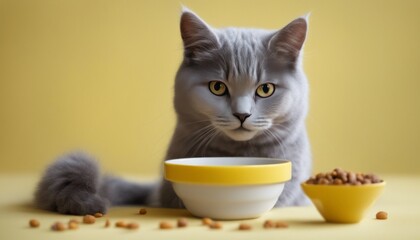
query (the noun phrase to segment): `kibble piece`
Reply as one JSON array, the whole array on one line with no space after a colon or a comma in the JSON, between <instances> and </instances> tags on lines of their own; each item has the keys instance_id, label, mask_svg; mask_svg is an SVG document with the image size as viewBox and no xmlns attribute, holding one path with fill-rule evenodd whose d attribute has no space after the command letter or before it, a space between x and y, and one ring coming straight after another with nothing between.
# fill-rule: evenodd
<instances>
[{"instance_id":1,"label":"kibble piece","mask_svg":"<svg viewBox=\"0 0 420 240\"><path fill-rule=\"evenodd\" d=\"M51 226L51 228L54 232L55 231L64 231L66 229L65 224L64 224L60 222L57 222L55 223Z\"/></svg>"},{"instance_id":2,"label":"kibble piece","mask_svg":"<svg viewBox=\"0 0 420 240\"><path fill-rule=\"evenodd\" d=\"M320 179L325 178L325 174L321 173L319 173L316 175L316 179Z\"/></svg>"},{"instance_id":3,"label":"kibble piece","mask_svg":"<svg viewBox=\"0 0 420 240\"><path fill-rule=\"evenodd\" d=\"M94 216L92 215L85 215L83 218L83 223L87 224L91 224L95 223L96 220Z\"/></svg>"},{"instance_id":4,"label":"kibble piece","mask_svg":"<svg viewBox=\"0 0 420 240\"><path fill-rule=\"evenodd\" d=\"M128 224L127 224L126 228L132 230L138 229L140 227L138 223L133 222Z\"/></svg>"},{"instance_id":5,"label":"kibble piece","mask_svg":"<svg viewBox=\"0 0 420 240\"><path fill-rule=\"evenodd\" d=\"M143 215L147 214L147 210L143 208L142 208L139 210L139 214L142 215Z\"/></svg>"},{"instance_id":6,"label":"kibble piece","mask_svg":"<svg viewBox=\"0 0 420 240\"><path fill-rule=\"evenodd\" d=\"M354 184L355 184L356 180L357 182L356 175L356 174L352 172L348 172L347 177L347 178L349 182L349 183Z\"/></svg>"},{"instance_id":7,"label":"kibble piece","mask_svg":"<svg viewBox=\"0 0 420 240\"><path fill-rule=\"evenodd\" d=\"M239 230L251 230L252 228L250 224L242 223L239 225Z\"/></svg>"},{"instance_id":8,"label":"kibble piece","mask_svg":"<svg viewBox=\"0 0 420 240\"><path fill-rule=\"evenodd\" d=\"M104 217L103 216L103 214L98 212L99 213L95 213L94 216L96 218Z\"/></svg>"},{"instance_id":9,"label":"kibble piece","mask_svg":"<svg viewBox=\"0 0 420 240\"><path fill-rule=\"evenodd\" d=\"M174 226L170 223L165 221L161 221L163 222L160 222L159 227L161 229L172 229L173 227Z\"/></svg>"},{"instance_id":10,"label":"kibble piece","mask_svg":"<svg viewBox=\"0 0 420 240\"><path fill-rule=\"evenodd\" d=\"M177 220L177 226L178 228L187 227L188 223L186 219L185 218L181 218Z\"/></svg>"},{"instance_id":11,"label":"kibble piece","mask_svg":"<svg viewBox=\"0 0 420 240\"><path fill-rule=\"evenodd\" d=\"M318 184L321 184L326 185L330 183L330 181L328 179L324 178L320 179L318 182Z\"/></svg>"},{"instance_id":12,"label":"kibble piece","mask_svg":"<svg viewBox=\"0 0 420 240\"><path fill-rule=\"evenodd\" d=\"M364 179L362 183L363 184L370 184L373 182L371 180L367 178L368 179Z\"/></svg>"},{"instance_id":13,"label":"kibble piece","mask_svg":"<svg viewBox=\"0 0 420 240\"><path fill-rule=\"evenodd\" d=\"M213 220L209 218L203 218L202 221L203 225L211 225L213 222Z\"/></svg>"},{"instance_id":14,"label":"kibble piece","mask_svg":"<svg viewBox=\"0 0 420 240\"><path fill-rule=\"evenodd\" d=\"M123 228L127 227L127 224L123 221L117 221L115 224L116 227Z\"/></svg>"},{"instance_id":15,"label":"kibble piece","mask_svg":"<svg viewBox=\"0 0 420 240\"><path fill-rule=\"evenodd\" d=\"M110 226L111 224L109 219L107 219L105 223L105 228L111 227Z\"/></svg>"},{"instance_id":16,"label":"kibble piece","mask_svg":"<svg viewBox=\"0 0 420 240\"><path fill-rule=\"evenodd\" d=\"M214 221L208 226L212 229L221 229L222 228L222 224L220 222Z\"/></svg>"},{"instance_id":17,"label":"kibble piece","mask_svg":"<svg viewBox=\"0 0 420 240\"><path fill-rule=\"evenodd\" d=\"M271 220L266 220L263 225L263 227L267 229L268 228L273 228L275 225L273 221Z\"/></svg>"},{"instance_id":18,"label":"kibble piece","mask_svg":"<svg viewBox=\"0 0 420 240\"><path fill-rule=\"evenodd\" d=\"M388 213L383 211L379 211L376 215L376 219L381 220L386 220L388 217Z\"/></svg>"},{"instance_id":19,"label":"kibble piece","mask_svg":"<svg viewBox=\"0 0 420 240\"><path fill-rule=\"evenodd\" d=\"M278 228L288 228L289 227L287 223L281 221L277 221L275 224L275 227Z\"/></svg>"},{"instance_id":20,"label":"kibble piece","mask_svg":"<svg viewBox=\"0 0 420 240\"><path fill-rule=\"evenodd\" d=\"M71 219L70 218L69 223L73 222L78 224L81 222L77 219Z\"/></svg>"},{"instance_id":21,"label":"kibble piece","mask_svg":"<svg viewBox=\"0 0 420 240\"><path fill-rule=\"evenodd\" d=\"M74 229L78 229L78 223L74 222L75 221L70 221L68 224L68 228L74 230Z\"/></svg>"},{"instance_id":22,"label":"kibble piece","mask_svg":"<svg viewBox=\"0 0 420 240\"><path fill-rule=\"evenodd\" d=\"M308 184L316 184L316 177L311 176L306 182Z\"/></svg>"},{"instance_id":23,"label":"kibble piece","mask_svg":"<svg viewBox=\"0 0 420 240\"><path fill-rule=\"evenodd\" d=\"M39 227L40 226L40 222L39 221L35 219L31 219L29 222L30 227L35 228Z\"/></svg>"}]
</instances>

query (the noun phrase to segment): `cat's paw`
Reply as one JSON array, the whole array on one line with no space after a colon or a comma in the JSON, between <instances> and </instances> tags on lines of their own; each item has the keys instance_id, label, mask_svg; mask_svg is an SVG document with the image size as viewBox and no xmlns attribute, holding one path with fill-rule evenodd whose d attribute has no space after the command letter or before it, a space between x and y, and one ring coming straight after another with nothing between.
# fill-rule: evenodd
<instances>
[{"instance_id":1,"label":"cat's paw","mask_svg":"<svg viewBox=\"0 0 420 240\"><path fill-rule=\"evenodd\" d=\"M100 173L98 165L95 159L86 154L79 152L74 152L61 157L49 166L39 184L35 196L35 202L38 207L47 210L55 211L66 214L78 214L76 215L90 214L98 212L105 213L109 204L107 200L99 195L100 179Z\"/></svg>"}]
</instances>

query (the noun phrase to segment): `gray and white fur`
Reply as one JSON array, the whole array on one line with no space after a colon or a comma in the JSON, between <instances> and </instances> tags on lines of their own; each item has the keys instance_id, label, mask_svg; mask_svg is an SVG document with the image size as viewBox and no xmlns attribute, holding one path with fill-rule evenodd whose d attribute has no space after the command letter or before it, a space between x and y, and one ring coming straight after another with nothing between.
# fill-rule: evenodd
<instances>
[{"instance_id":1,"label":"gray and white fur","mask_svg":"<svg viewBox=\"0 0 420 240\"><path fill-rule=\"evenodd\" d=\"M176 75L174 104L177 115L177 124L165 159L196 157L244 156L278 158L288 159L292 161L292 180L286 183L284 191L275 206L307 205L308 201L298 185L310 176L311 160L310 149L304 121L308 110L308 83L302 67L302 49L306 37L308 24L306 17L296 19L280 30L275 31L235 28L213 29L189 9L184 9L181 18L181 34L184 45L184 59ZM99 212L105 213L110 205L132 204L153 205L164 207L183 207L182 201L176 196L170 183L163 179L157 184L141 184L128 182L120 178L101 175L96 160L86 154L77 152L64 155L48 167L38 186L35 196L35 201L38 207L66 214L83 214ZM219 96L211 91L209 85L213 80L225 85L226 92ZM257 92L258 87L269 85L274 87L274 91L269 97L261 97Z\"/></svg>"}]
</instances>

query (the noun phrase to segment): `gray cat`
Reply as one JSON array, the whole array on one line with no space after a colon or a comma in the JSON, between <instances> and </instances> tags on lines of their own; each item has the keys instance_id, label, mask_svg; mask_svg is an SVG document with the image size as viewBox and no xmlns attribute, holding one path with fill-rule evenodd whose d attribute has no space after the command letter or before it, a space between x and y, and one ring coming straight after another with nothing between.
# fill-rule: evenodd
<instances>
[{"instance_id":1,"label":"gray cat","mask_svg":"<svg viewBox=\"0 0 420 240\"><path fill-rule=\"evenodd\" d=\"M308 107L308 85L301 63L302 49L307 33L307 18L298 18L282 29L273 31L233 28L217 29L212 28L191 11L184 9L181 18L181 33L184 45L184 59L176 75L174 104L177 115L177 125L165 159L194 157L243 156L282 158L291 160L293 165L292 180L286 183L284 191L275 206L301 205L309 203L298 185L310 176L311 166L310 149L304 122ZM101 175L96 161L85 153L75 152L62 157L48 167L38 186L35 196L35 201L38 207L66 214L83 214L99 212L105 213L109 205L129 204L152 205L163 207L183 207L182 201L176 196L170 183L164 180L154 184L143 184L131 183L115 177Z\"/></svg>"}]
</instances>

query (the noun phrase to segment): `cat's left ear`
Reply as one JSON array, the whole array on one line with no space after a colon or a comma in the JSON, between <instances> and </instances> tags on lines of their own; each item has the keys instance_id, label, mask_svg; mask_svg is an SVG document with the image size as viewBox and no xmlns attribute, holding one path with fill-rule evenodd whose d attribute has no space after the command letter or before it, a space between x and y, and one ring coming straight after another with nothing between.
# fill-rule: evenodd
<instances>
[{"instance_id":1,"label":"cat's left ear","mask_svg":"<svg viewBox=\"0 0 420 240\"><path fill-rule=\"evenodd\" d=\"M291 22L286 26L274 34L269 41L268 46L270 51L274 53L278 56L285 59L290 63L294 64L297 60L301 51L306 38L308 26L308 22L309 14L308 15L296 19Z\"/></svg>"}]
</instances>

